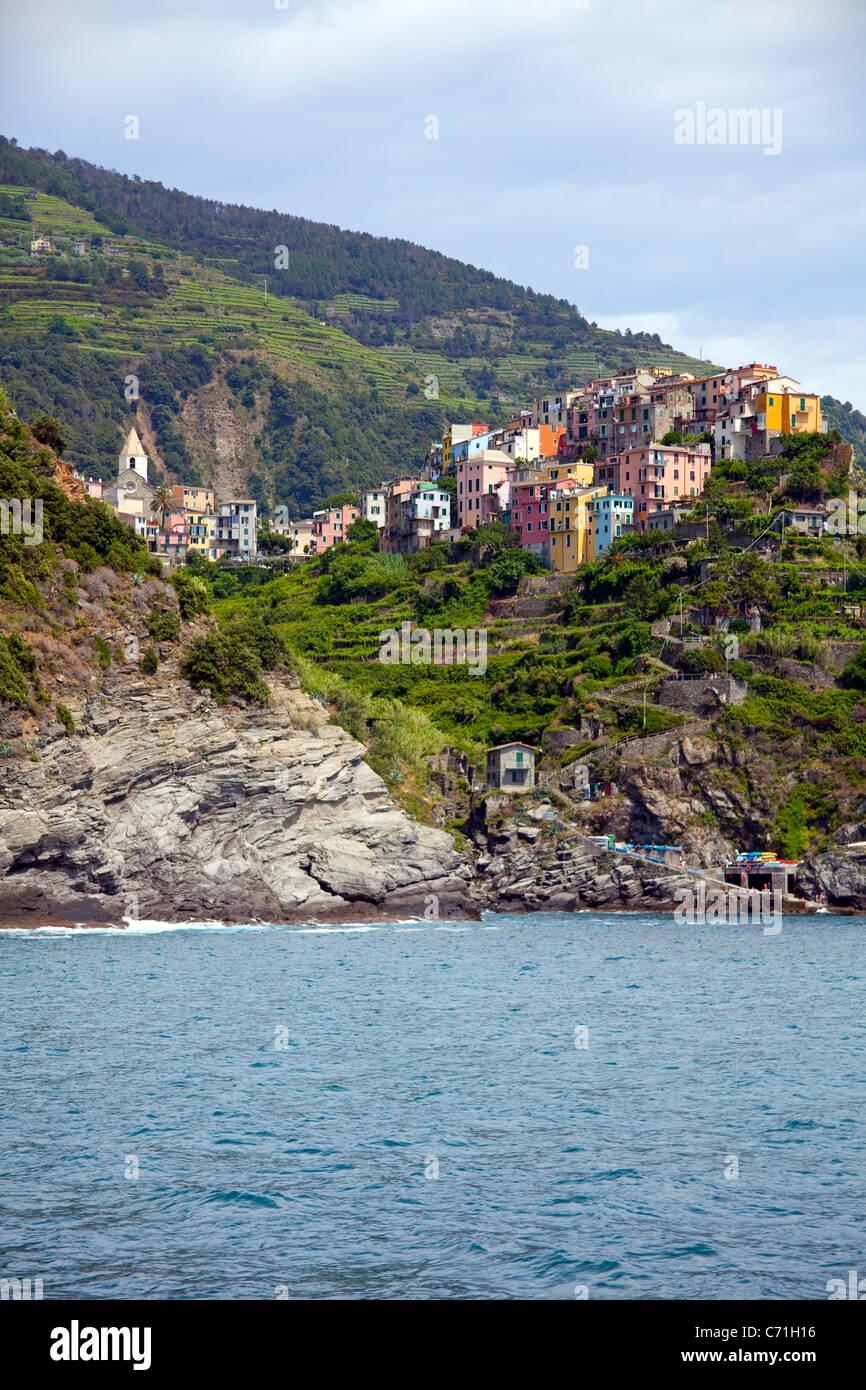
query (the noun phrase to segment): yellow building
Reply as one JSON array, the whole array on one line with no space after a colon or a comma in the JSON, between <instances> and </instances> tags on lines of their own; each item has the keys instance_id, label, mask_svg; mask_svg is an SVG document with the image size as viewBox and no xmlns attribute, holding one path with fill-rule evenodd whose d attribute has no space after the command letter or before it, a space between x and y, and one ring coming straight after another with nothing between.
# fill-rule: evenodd
<instances>
[{"instance_id":1,"label":"yellow building","mask_svg":"<svg viewBox=\"0 0 866 1390\"><path fill-rule=\"evenodd\" d=\"M190 532L189 549L198 553L203 559L211 561L216 559L216 518L212 511L186 509L185 516Z\"/></svg>"},{"instance_id":2,"label":"yellow building","mask_svg":"<svg viewBox=\"0 0 866 1390\"><path fill-rule=\"evenodd\" d=\"M215 511L215 491L211 488L193 486L175 485L172 489L173 499L178 509L188 512L197 512L206 513Z\"/></svg>"},{"instance_id":3,"label":"yellow building","mask_svg":"<svg viewBox=\"0 0 866 1390\"><path fill-rule=\"evenodd\" d=\"M442 438L442 474L446 475L450 473L452 469L451 450L452 443L451 438L451 431L450 426L444 431Z\"/></svg>"},{"instance_id":4,"label":"yellow building","mask_svg":"<svg viewBox=\"0 0 866 1390\"><path fill-rule=\"evenodd\" d=\"M590 558L590 516L588 504L592 498L607 495L608 489L605 485L578 489L566 489L552 488L549 495L549 529L550 561L552 568L561 573L573 573Z\"/></svg>"},{"instance_id":5,"label":"yellow building","mask_svg":"<svg viewBox=\"0 0 866 1390\"><path fill-rule=\"evenodd\" d=\"M582 487L591 486L594 480L594 465L577 460L573 461L555 459L548 461L539 461L546 478L552 482L560 482L565 479L572 479Z\"/></svg>"},{"instance_id":6,"label":"yellow building","mask_svg":"<svg viewBox=\"0 0 866 1390\"><path fill-rule=\"evenodd\" d=\"M755 404L758 419L758 428L778 431L785 435L800 432L822 432L823 418L820 406L820 397L816 395L800 394L795 391L786 390L778 392L771 389L757 393Z\"/></svg>"}]
</instances>

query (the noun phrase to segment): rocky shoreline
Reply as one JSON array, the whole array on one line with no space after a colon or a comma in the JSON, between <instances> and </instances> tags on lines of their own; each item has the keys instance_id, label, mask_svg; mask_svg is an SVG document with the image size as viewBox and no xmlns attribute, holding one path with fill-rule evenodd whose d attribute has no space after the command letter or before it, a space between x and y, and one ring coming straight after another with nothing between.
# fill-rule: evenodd
<instances>
[{"instance_id":1,"label":"rocky shoreline","mask_svg":"<svg viewBox=\"0 0 866 1390\"><path fill-rule=\"evenodd\" d=\"M0 798L0 927L124 925L124 921L320 924L425 918L477 919L484 912L595 911L671 911L695 879L687 873L602 851L575 833L482 821L461 852L449 833L415 822L395 804L383 780L366 764L364 747L331 722L322 706L285 680L271 682L271 705L263 710L234 705L221 707L173 679L155 687L119 671L72 705L77 725L73 736L58 724L40 732L34 757L6 760ZM832 910L866 911L866 857L838 851L818 857L809 872Z\"/></svg>"},{"instance_id":2,"label":"rocky shoreline","mask_svg":"<svg viewBox=\"0 0 866 1390\"><path fill-rule=\"evenodd\" d=\"M468 867L447 833L413 822L392 800L383 781L366 765L363 747L330 722L322 707L285 683L274 683L269 709L218 708L211 699L177 687L152 690L140 682L123 682L121 689L88 696L74 709L77 731L72 738L58 725L42 735L37 760L10 760L0 796L0 921L5 925L122 924L124 920L317 921L408 916L435 905L446 916L476 912Z\"/></svg>"}]
</instances>

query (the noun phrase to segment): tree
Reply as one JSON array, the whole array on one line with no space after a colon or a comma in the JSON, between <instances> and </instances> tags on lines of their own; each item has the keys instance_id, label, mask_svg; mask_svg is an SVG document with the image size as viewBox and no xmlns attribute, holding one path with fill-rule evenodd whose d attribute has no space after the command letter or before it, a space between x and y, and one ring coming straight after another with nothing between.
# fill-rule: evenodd
<instances>
[{"instance_id":1,"label":"tree","mask_svg":"<svg viewBox=\"0 0 866 1390\"><path fill-rule=\"evenodd\" d=\"M636 574L628 581L623 594L623 598L627 612L636 616L640 619L650 621L658 617L668 607L668 595L645 572Z\"/></svg>"},{"instance_id":2,"label":"tree","mask_svg":"<svg viewBox=\"0 0 866 1390\"><path fill-rule=\"evenodd\" d=\"M537 558L528 551L514 547L500 552L491 563L488 570L488 582L491 592L501 596L515 593L521 580L528 574L536 573L540 567Z\"/></svg>"},{"instance_id":3,"label":"tree","mask_svg":"<svg viewBox=\"0 0 866 1390\"><path fill-rule=\"evenodd\" d=\"M31 425L31 431L37 440L51 449L57 456L61 455L67 446L67 438L63 427L55 417L44 414L34 419Z\"/></svg>"},{"instance_id":4,"label":"tree","mask_svg":"<svg viewBox=\"0 0 866 1390\"><path fill-rule=\"evenodd\" d=\"M149 271L146 263L139 259L130 259L128 269L129 279L136 288L142 290L148 290L151 284Z\"/></svg>"},{"instance_id":5,"label":"tree","mask_svg":"<svg viewBox=\"0 0 866 1390\"><path fill-rule=\"evenodd\" d=\"M166 519L167 515L174 509L174 500L172 490L164 483L158 486L155 492L154 499L154 504L159 515L160 521L161 529L165 531Z\"/></svg>"},{"instance_id":6,"label":"tree","mask_svg":"<svg viewBox=\"0 0 866 1390\"><path fill-rule=\"evenodd\" d=\"M847 688L866 692L866 643L863 643L859 649L846 665L839 678L840 684Z\"/></svg>"},{"instance_id":7,"label":"tree","mask_svg":"<svg viewBox=\"0 0 866 1390\"><path fill-rule=\"evenodd\" d=\"M333 495L325 500L322 505L322 509L338 509L346 505L353 506L359 506L359 500L357 495L347 491Z\"/></svg>"},{"instance_id":8,"label":"tree","mask_svg":"<svg viewBox=\"0 0 866 1390\"><path fill-rule=\"evenodd\" d=\"M378 541L378 528L375 522L359 518L348 526L345 534L346 540L358 544L367 544Z\"/></svg>"}]
</instances>

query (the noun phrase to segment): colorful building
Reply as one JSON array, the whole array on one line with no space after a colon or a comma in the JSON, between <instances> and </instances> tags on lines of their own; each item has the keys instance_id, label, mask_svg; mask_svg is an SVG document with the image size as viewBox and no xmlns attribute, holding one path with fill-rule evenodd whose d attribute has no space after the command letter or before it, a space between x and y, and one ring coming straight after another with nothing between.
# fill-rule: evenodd
<instances>
[{"instance_id":1,"label":"colorful building","mask_svg":"<svg viewBox=\"0 0 866 1390\"><path fill-rule=\"evenodd\" d=\"M510 526L519 534L521 546L547 559L549 534L548 527L549 517L548 506L549 482L538 480L529 482L518 483L512 482L510 505Z\"/></svg>"},{"instance_id":2,"label":"colorful building","mask_svg":"<svg viewBox=\"0 0 866 1390\"><path fill-rule=\"evenodd\" d=\"M558 430L567 428L569 412L575 400L584 394L583 390L574 389L554 395L538 398L533 401L531 409L531 423L533 427L546 426Z\"/></svg>"},{"instance_id":3,"label":"colorful building","mask_svg":"<svg viewBox=\"0 0 866 1390\"><path fill-rule=\"evenodd\" d=\"M189 549L211 563L218 558L216 539L216 518L213 510L183 510L189 532Z\"/></svg>"},{"instance_id":4,"label":"colorful building","mask_svg":"<svg viewBox=\"0 0 866 1390\"><path fill-rule=\"evenodd\" d=\"M776 390L775 383L771 382L755 394L755 403L758 430L777 431L783 435L802 432L823 432L823 418L819 396L788 389Z\"/></svg>"},{"instance_id":5,"label":"colorful building","mask_svg":"<svg viewBox=\"0 0 866 1390\"><path fill-rule=\"evenodd\" d=\"M454 466L452 460L452 449L454 445L467 441L480 434L487 433L489 426L485 423L477 423L461 424L449 423L445 428L442 441L442 474L454 472Z\"/></svg>"},{"instance_id":6,"label":"colorful building","mask_svg":"<svg viewBox=\"0 0 866 1390\"><path fill-rule=\"evenodd\" d=\"M609 458L595 465L595 481L618 495L631 495L635 500L635 522L644 525L648 512L662 510L671 502L680 498L700 496L711 470L712 462L709 444L693 445L655 445L627 450L615 458Z\"/></svg>"},{"instance_id":7,"label":"colorful building","mask_svg":"<svg viewBox=\"0 0 866 1390\"><path fill-rule=\"evenodd\" d=\"M359 506L352 504L345 504L339 507L324 509L314 512L312 520L312 530L315 553L320 554L335 545L345 541L347 530L352 523L360 518Z\"/></svg>"},{"instance_id":8,"label":"colorful building","mask_svg":"<svg viewBox=\"0 0 866 1390\"><path fill-rule=\"evenodd\" d=\"M597 559L608 550L612 542L624 534L633 525L634 513L634 499L629 495L604 492L591 498L587 504L587 561Z\"/></svg>"},{"instance_id":9,"label":"colorful building","mask_svg":"<svg viewBox=\"0 0 866 1390\"><path fill-rule=\"evenodd\" d=\"M589 504L593 499L606 493L607 489L603 487L582 488L569 485L570 480L566 480L566 484L560 487L552 486L549 492L549 529L550 565L560 573L573 573L590 558L588 546L589 530Z\"/></svg>"},{"instance_id":10,"label":"colorful building","mask_svg":"<svg viewBox=\"0 0 866 1390\"><path fill-rule=\"evenodd\" d=\"M379 550L385 553L413 554L426 548L450 529L451 494L448 490L439 488L435 483L417 482L411 491L399 494L389 512L389 522L379 534Z\"/></svg>"},{"instance_id":11,"label":"colorful building","mask_svg":"<svg viewBox=\"0 0 866 1390\"><path fill-rule=\"evenodd\" d=\"M570 479L580 486L592 486L595 480L594 471L594 465L577 460L569 460L558 458L546 460L542 466L547 478L550 482L560 484L566 479Z\"/></svg>"},{"instance_id":12,"label":"colorful building","mask_svg":"<svg viewBox=\"0 0 866 1390\"><path fill-rule=\"evenodd\" d=\"M183 510L196 513L214 513L216 504L214 489L196 486L174 485L172 489L173 499L177 507Z\"/></svg>"},{"instance_id":13,"label":"colorful building","mask_svg":"<svg viewBox=\"0 0 866 1390\"><path fill-rule=\"evenodd\" d=\"M502 485L507 483L510 461L507 456L496 451L485 451L471 459L457 465L457 519L460 527L475 527L485 523L502 510L508 499L502 496Z\"/></svg>"}]
</instances>

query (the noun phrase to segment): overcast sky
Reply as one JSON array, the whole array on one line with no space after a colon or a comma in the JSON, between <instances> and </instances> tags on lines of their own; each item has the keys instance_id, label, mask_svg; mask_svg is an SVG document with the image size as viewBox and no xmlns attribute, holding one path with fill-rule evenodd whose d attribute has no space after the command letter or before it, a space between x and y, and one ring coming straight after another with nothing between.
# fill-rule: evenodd
<instances>
[{"instance_id":1,"label":"overcast sky","mask_svg":"<svg viewBox=\"0 0 866 1390\"><path fill-rule=\"evenodd\" d=\"M601 326L656 331L682 349L731 365L754 360L774 363L812 389L837 395L866 410L866 319L862 269L866 245L863 151L866 8L862 0L420 0L44 0L1 0L4 41L0 131L19 140L220 200L283 210L352 228L410 239L572 301ZM756 144L700 142L699 102L707 109L759 108L768 124ZM124 118L139 116L139 140L124 139ZM694 143L677 142L689 133L683 112L695 113Z\"/></svg>"}]
</instances>

